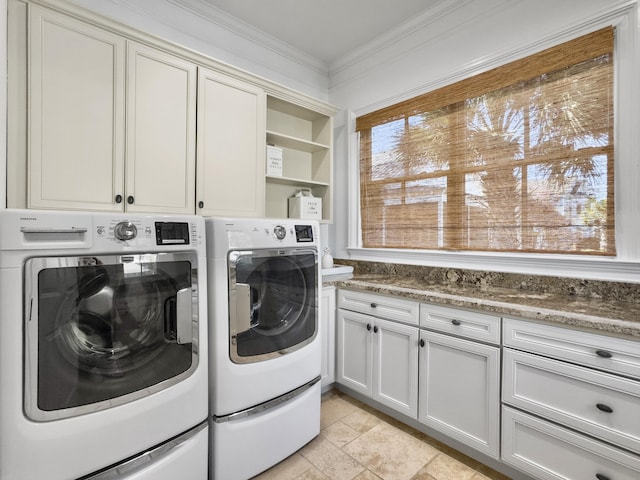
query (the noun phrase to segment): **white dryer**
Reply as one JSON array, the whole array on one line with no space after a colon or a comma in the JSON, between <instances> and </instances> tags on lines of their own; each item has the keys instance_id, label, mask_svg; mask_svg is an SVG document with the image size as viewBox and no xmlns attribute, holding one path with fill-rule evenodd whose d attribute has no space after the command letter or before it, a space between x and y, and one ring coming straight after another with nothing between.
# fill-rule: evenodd
<instances>
[{"instance_id":1,"label":"white dryer","mask_svg":"<svg viewBox=\"0 0 640 480\"><path fill-rule=\"evenodd\" d=\"M215 480L247 479L269 468L296 451L320 432L320 407L321 337L318 333L321 279L318 265L319 227L316 221L295 220L206 218L209 286L210 382L211 444L212 451L210 471Z\"/></svg>"},{"instance_id":2,"label":"white dryer","mask_svg":"<svg viewBox=\"0 0 640 480\"><path fill-rule=\"evenodd\" d=\"M22 210L0 210L0 426L0 477L4 480L44 479L65 480L80 478L145 480L174 479L201 480L207 476L208 451L207 396L207 327L206 284L205 232L203 219L195 216L156 216Z\"/></svg>"}]
</instances>

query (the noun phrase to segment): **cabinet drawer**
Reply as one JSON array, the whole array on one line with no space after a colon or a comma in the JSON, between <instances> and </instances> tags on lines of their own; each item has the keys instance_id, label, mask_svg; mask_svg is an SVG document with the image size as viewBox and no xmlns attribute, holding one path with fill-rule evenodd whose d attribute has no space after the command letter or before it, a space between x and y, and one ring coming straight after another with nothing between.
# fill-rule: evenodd
<instances>
[{"instance_id":1,"label":"cabinet drawer","mask_svg":"<svg viewBox=\"0 0 640 480\"><path fill-rule=\"evenodd\" d=\"M636 456L595 440L507 407L503 407L502 424L502 460L536 478L548 480L571 479L584 479L637 480L640 476L640 457Z\"/></svg>"},{"instance_id":2,"label":"cabinet drawer","mask_svg":"<svg viewBox=\"0 0 640 480\"><path fill-rule=\"evenodd\" d=\"M494 344L500 344L500 318L496 316L453 308L427 304L420 304L420 325L427 328L468 338L483 341Z\"/></svg>"},{"instance_id":3,"label":"cabinet drawer","mask_svg":"<svg viewBox=\"0 0 640 480\"><path fill-rule=\"evenodd\" d=\"M340 289L338 293L338 307L352 311L376 316L382 318L406 323L414 325L418 325L419 321L419 303L414 301L398 298L356 291Z\"/></svg>"},{"instance_id":4,"label":"cabinet drawer","mask_svg":"<svg viewBox=\"0 0 640 480\"><path fill-rule=\"evenodd\" d=\"M503 341L504 345L600 369L613 373L640 378L640 341L621 339L598 334L513 319L505 318L503 322Z\"/></svg>"},{"instance_id":5,"label":"cabinet drawer","mask_svg":"<svg viewBox=\"0 0 640 480\"><path fill-rule=\"evenodd\" d=\"M640 403L640 382L577 366L505 348L503 354L503 402L510 404L627 449L640 453L640 416L638 410Z\"/></svg>"}]
</instances>

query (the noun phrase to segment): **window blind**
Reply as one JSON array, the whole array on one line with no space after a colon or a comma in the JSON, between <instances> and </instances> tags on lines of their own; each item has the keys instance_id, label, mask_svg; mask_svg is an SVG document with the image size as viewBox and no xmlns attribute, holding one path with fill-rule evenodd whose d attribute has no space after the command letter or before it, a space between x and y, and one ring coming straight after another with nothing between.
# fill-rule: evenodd
<instances>
[{"instance_id":1,"label":"window blind","mask_svg":"<svg viewBox=\"0 0 640 480\"><path fill-rule=\"evenodd\" d=\"M361 224L363 247L388 248L534 252L615 255L613 108L613 61L614 29L609 27L453 84L357 118L355 127L360 133Z\"/></svg>"}]
</instances>

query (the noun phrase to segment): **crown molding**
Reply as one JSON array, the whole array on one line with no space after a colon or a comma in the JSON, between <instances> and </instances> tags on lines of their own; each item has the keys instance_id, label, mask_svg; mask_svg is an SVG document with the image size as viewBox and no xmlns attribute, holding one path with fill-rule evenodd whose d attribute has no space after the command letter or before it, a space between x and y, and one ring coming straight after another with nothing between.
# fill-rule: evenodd
<instances>
[{"instance_id":1,"label":"crown molding","mask_svg":"<svg viewBox=\"0 0 640 480\"><path fill-rule=\"evenodd\" d=\"M348 53L330 64L329 70L332 77L363 62L370 59L373 55L378 55L381 51L389 49L403 40L416 34L424 30L428 30L434 23L441 21L452 13L461 9L474 1L472 0L443 0L436 5L395 28L383 33L375 39L359 48ZM421 41L421 46L425 43Z\"/></svg>"},{"instance_id":2,"label":"crown molding","mask_svg":"<svg viewBox=\"0 0 640 480\"><path fill-rule=\"evenodd\" d=\"M203 0L164 0L172 5L200 18L215 27L223 29L259 47L270 51L286 59L328 77L329 70L326 63L297 49L289 44L280 40L210 4ZM153 15L154 8L150 6L148 15Z\"/></svg>"}]
</instances>

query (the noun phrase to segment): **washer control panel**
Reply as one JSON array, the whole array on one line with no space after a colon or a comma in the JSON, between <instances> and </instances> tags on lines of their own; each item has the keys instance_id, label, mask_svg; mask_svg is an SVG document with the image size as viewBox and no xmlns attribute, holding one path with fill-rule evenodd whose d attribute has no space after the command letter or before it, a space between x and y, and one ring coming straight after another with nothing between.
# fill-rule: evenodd
<instances>
[{"instance_id":1,"label":"washer control panel","mask_svg":"<svg viewBox=\"0 0 640 480\"><path fill-rule=\"evenodd\" d=\"M126 240L131 240L137 236L137 227L133 223L129 222L120 222L115 225L114 230L114 236L119 240L128 241Z\"/></svg>"}]
</instances>

